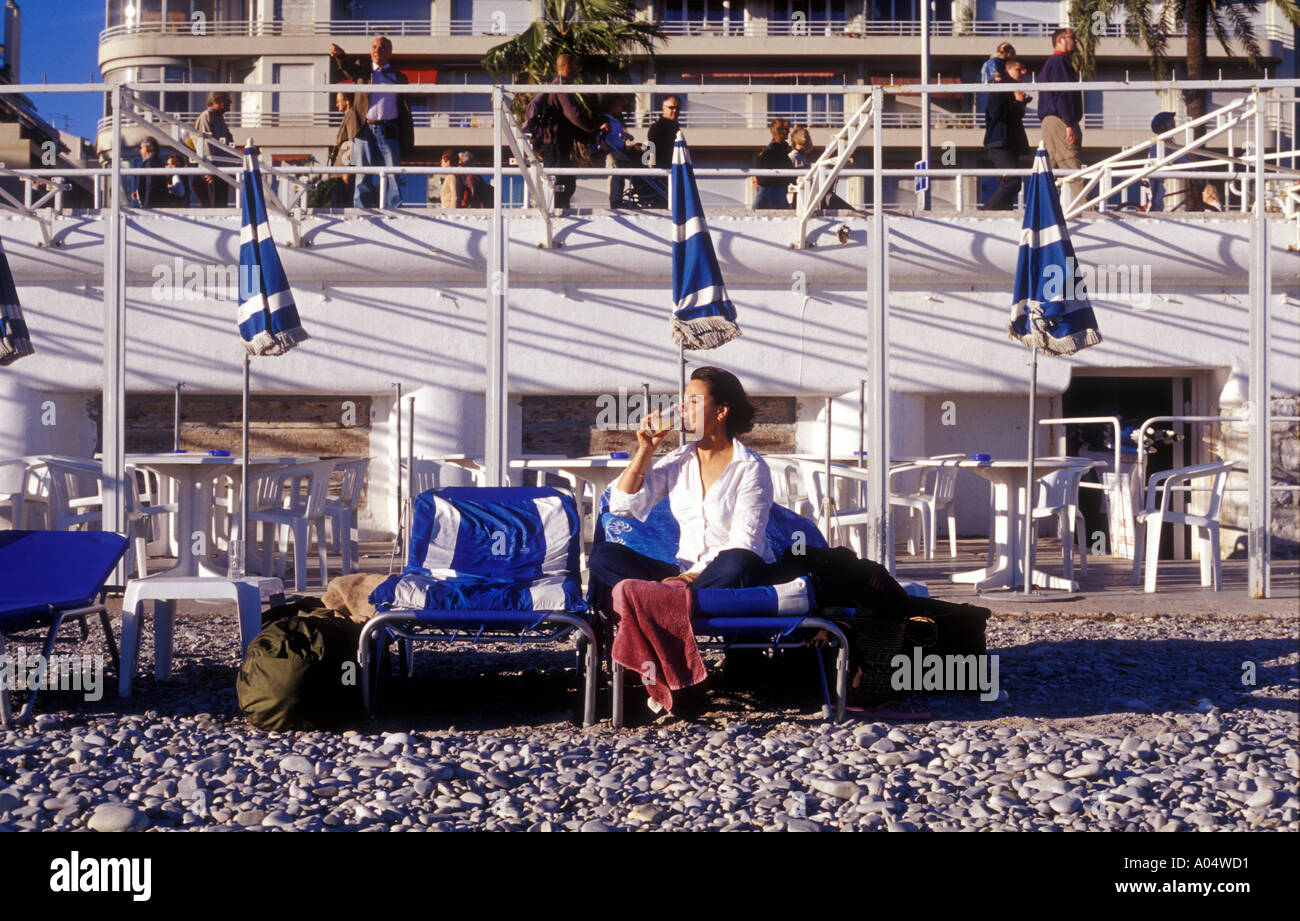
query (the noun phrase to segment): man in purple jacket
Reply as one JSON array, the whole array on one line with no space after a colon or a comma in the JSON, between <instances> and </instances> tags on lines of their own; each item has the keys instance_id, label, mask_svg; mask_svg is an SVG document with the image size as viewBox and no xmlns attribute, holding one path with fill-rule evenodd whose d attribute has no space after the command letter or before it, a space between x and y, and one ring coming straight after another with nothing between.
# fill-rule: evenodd
<instances>
[{"instance_id":1,"label":"man in purple jacket","mask_svg":"<svg viewBox=\"0 0 1300 921\"><path fill-rule=\"evenodd\" d=\"M588 117L575 95L551 93L549 103L556 112L552 135L534 139L535 148L544 165L550 167L569 167L579 165L574 157L574 142L588 144L595 140L599 130L609 131L609 121L603 118L595 119ZM564 85L574 84L579 73L579 61L574 55L563 53L556 58L556 76L550 83ZM567 208L576 188L576 176L558 176L555 183L554 206L557 210Z\"/></svg>"},{"instance_id":2,"label":"man in purple jacket","mask_svg":"<svg viewBox=\"0 0 1300 921\"><path fill-rule=\"evenodd\" d=\"M1042 126L1042 137L1054 170L1073 170L1083 168L1079 158L1082 139L1083 95L1081 91L1042 91L1039 96L1038 110ZM1077 82L1079 76L1069 60L1076 46L1075 32L1069 28L1060 28L1052 34L1054 52L1039 72L1037 79L1040 83ZM1082 183L1071 182L1067 185L1071 202L1082 189ZM1069 200L1064 203L1068 208Z\"/></svg>"}]
</instances>

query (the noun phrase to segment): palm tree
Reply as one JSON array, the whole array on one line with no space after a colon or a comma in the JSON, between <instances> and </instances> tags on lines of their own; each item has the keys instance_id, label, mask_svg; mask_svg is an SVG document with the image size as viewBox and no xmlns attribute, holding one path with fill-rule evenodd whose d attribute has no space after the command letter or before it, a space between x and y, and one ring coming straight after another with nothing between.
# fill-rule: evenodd
<instances>
[{"instance_id":1,"label":"palm tree","mask_svg":"<svg viewBox=\"0 0 1300 921\"><path fill-rule=\"evenodd\" d=\"M563 52L576 55L582 63L582 82L607 82L623 78L634 51L653 55L656 41L667 41L667 34L655 23L635 20L635 9L630 0L544 0L541 18L519 35L488 50L482 64L494 78L511 77L523 83L545 83L554 76L556 57Z\"/></svg>"},{"instance_id":2,"label":"palm tree","mask_svg":"<svg viewBox=\"0 0 1300 921\"><path fill-rule=\"evenodd\" d=\"M1211 29L1227 55L1234 56L1234 42L1241 45L1252 68L1259 68L1260 47L1250 18L1259 11L1260 0L1135 0L1071 0L1070 20L1075 26L1079 67L1086 74L1095 71L1095 53L1100 37L1094 25L1109 23L1116 12L1126 12L1125 35L1136 44L1145 45L1149 53L1152 72L1157 78L1167 75L1167 38L1186 27L1187 54L1183 70L1188 80L1204 80L1207 75L1207 33ZM1184 93L1189 118L1199 117L1206 112L1206 94L1200 90ZM1300 25L1300 4L1295 0L1273 0L1293 24Z\"/></svg>"}]
</instances>

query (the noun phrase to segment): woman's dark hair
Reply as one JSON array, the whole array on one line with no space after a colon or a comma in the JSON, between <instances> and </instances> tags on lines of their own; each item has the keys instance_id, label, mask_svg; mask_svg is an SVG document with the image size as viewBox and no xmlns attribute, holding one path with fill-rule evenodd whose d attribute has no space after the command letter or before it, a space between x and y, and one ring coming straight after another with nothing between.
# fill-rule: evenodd
<instances>
[{"instance_id":1,"label":"woman's dark hair","mask_svg":"<svg viewBox=\"0 0 1300 921\"><path fill-rule=\"evenodd\" d=\"M738 378L730 372L713 366L704 366L696 369L691 376L691 380L700 380L705 382L715 403L729 408L726 420L726 433L729 439L747 433L753 428L756 411Z\"/></svg>"}]
</instances>

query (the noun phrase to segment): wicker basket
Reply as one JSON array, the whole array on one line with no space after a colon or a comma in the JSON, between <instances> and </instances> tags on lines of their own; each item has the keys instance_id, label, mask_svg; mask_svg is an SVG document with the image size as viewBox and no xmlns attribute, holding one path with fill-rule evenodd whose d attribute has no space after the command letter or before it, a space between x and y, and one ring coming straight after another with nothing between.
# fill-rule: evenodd
<instances>
[{"instance_id":1,"label":"wicker basket","mask_svg":"<svg viewBox=\"0 0 1300 921\"><path fill-rule=\"evenodd\" d=\"M891 662L901 651L904 633L904 621L864 620L855 624L854 644L861 670L854 676L854 697L863 703L886 700L895 695L891 682L893 670Z\"/></svg>"}]
</instances>

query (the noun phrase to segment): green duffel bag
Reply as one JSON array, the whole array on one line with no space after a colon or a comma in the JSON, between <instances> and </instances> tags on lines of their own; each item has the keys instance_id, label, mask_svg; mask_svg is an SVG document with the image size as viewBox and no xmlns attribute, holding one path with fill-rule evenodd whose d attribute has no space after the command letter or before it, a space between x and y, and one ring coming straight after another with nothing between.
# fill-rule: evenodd
<instances>
[{"instance_id":1,"label":"green duffel bag","mask_svg":"<svg viewBox=\"0 0 1300 921\"><path fill-rule=\"evenodd\" d=\"M299 613L267 624L248 647L236 681L239 704L250 724L260 729L279 731L333 729L357 722L361 715L360 672L355 659L361 626L333 611L322 609L307 613Z\"/></svg>"}]
</instances>

